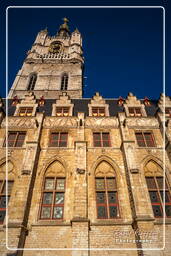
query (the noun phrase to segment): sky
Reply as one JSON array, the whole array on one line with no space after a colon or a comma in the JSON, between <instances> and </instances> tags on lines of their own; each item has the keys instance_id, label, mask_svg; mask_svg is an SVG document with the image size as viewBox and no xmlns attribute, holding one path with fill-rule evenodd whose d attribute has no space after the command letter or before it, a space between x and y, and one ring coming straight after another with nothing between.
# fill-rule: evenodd
<instances>
[{"instance_id":1,"label":"sky","mask_svg":"<svg viewBox=\"0 0 171 256\"><path fill-rule=\"evenodd\" d=\"M62 18L66 16L69 20L69 25L71 33L77 27L81 33L83 38L83 49L85 61L84 76L84 98L90 98L98 91L104 98L117 98L121 95L124 99L130 91L139 98L143 98L146 96L151 99L158 99L163 89L163 8L74 8L77 5L100 5L110 6L125 5L131 7L131 5L152 6L164 6L166 11L166 94L171 95L169 71L171 67L171 53L168 46L171 44L171 38L169 28L169 3L167 0L161 1L157 0L131 1L126 0L114 1L66 1L44 0L26 1L17 0L15 1L2 1L0 6L1 14L0 19L3 38L0 42L1 55L0 66L1 71L0 78L0 93L1 97L5 97L5 72L5 10L7 6L17 6L15 8L11 7L8 10L8 41L7 45L8 57L8 69L7 76L9 89L11 87L17 73L22 66L23 62L26 57L26 52L30 49L39 31L47 27L50 36L55 35L59 27L63 23ZM71 5L73 8L17 8L22 5L52 6Z\"/></svg>"}]
</instances>

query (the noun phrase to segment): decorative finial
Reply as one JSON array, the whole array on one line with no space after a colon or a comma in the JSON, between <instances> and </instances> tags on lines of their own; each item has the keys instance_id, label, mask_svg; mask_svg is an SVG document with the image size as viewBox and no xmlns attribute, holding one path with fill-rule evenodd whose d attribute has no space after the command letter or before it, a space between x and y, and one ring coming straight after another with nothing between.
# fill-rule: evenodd
<instances>
[{"instance_id":1,"label":"decorative finial","mask_svg":"<svg viewBox=\"0 0 171 256\"><path fill-rule=\"evenodd\" d=\"M64 16L63 20L65 24L70 21L65 17Z\"/></svg>"}]
</instances>

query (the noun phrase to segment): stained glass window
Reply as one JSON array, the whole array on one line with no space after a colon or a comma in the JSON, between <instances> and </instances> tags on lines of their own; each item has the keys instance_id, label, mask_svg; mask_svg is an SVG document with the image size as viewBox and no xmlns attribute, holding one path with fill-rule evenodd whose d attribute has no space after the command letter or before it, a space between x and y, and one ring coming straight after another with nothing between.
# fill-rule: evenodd
<instances>
[{"instance_id":1,"label":"stained glass window","mask_svg":"<svg viewBox=\"0 0 171 256\"><path fill-rule=\"evenodd\" d=\"M14 181L8 181L7 184L7 195L6 192L6 181L2 180L0 180L0 223L3 223L6 213L6 208L9 201L12 190L13 185Z\"/></svg>"},{"instance_id":2,"label":"stained glass window","mask_svg":"<svg viewBox=\"0 0 171 256\"><path fill-rule=\"evenodd\" d=\"M47 177L44 182L44 186L42 198L41 212L40 217L42 219L61 219L63 218L64 204L65 183L65 178L51 177Z\"/></svg>"},{"instance_id":3,"label":"stained glass window","mask_svg":"<svg viewBox=\"0 0 171 256\"><path fill-rule=\"evenodd\" d=\"M168 184L166 179L165 186L164 185L164 178L162 177L146 177L146 180L150 198L153 210L154 216L157 217L163 217L163 210L164 204L163 206L164 198L165 196L165 207L166 217L171 217L171 196Z\"/></svg>"},{"instance_id":4,"label":"stained glass window","mask_svg":"<svg viewBox=\"0 0 171 256\"><path fill-rule=\"evenodd\" d=\"M45 181L45 190L53 190L54 188L54 183L55 179L53 178L47 178Z\"/></svg>"},{"instance_id":5,"label":"stained glass window","mask_svg":"<svg viewBox=\"0 0 171 256\"><path fill-rule=\"evenodd\" d=\"M100 219L112 218L116 218L119 217L119 207L117 193L116 178L114 177L104 177L102 178L96 178L95 183L96 181L96 195L97 213L97 217Z\"/></svg>"}]
</instances>

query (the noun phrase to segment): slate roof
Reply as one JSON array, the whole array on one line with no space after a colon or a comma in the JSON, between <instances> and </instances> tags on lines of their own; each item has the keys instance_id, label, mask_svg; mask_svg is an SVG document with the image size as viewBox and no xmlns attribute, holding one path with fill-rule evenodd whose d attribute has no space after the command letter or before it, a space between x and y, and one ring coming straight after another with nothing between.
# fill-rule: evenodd
<instances>
[{"instance_id":1,"label":"slate roof","mask_svg":"<svg viewBox=\"0 0 171 256\"><path fill-rule=\"evenodd\" d=\"M90 104L91 99L88 99L84 98L82 99L71 99L71 101L74 105L73 114L76 117L78 112L84 112L86 117L87 115L88 117L88 104ZM117 113L120 112L124 112L124 110L123 106L119 106L117 103L117 99L106 99L106 104L109 104L109 112L110 116L117 116ZM44 111L46 116L51 116L52 112L52 104L56 103L56 99L46 99L45 101L45 105L43 106L38 106L37 110L38 112L42 112ZM156 100L152 100L150 101L151 105L149 106L145 106L147 116L155 116L155 115L159 110L157 104L158 101ZM8 102L8 116L13 116L15 111L16 108L17 107L12 105L12 99L9 99ZM0 109L4 112L6 112L6 103L5 99L2 99L3 103L3 105Z\"/></svg>"}]
</instances>

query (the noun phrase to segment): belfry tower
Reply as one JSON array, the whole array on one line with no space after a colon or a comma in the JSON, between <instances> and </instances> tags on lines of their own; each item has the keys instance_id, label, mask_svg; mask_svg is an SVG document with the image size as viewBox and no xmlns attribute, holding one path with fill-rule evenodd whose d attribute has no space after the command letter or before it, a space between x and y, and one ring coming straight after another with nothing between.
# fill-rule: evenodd
<instances>
[{"instance_id":1,"label":"belfry tower","mask_svg":"<svg viewBox=\"0 0 171 256\"><path fill-rule=\"evenodd\" d=\"M34 91L34 96L39 97L44 96L46 99L51 98L56 99L60 96L64 90L71 98L82 98L83 77L83 73L84 61L82 47L82 40L80 32L76 28L74 32L70 33L68 23L68 19L64 17L64 23L60 26L58 31L56 35L52 37L48 35L47 29L40 31L37 36L31 48L32 49L27 52L27 56L24 62L22 67L19 71L14 82L12 87L9 93L9 98L13 98L16 94L19 98L23 98L27 90L28 91Z\"/></svg>"}]
</instances>

